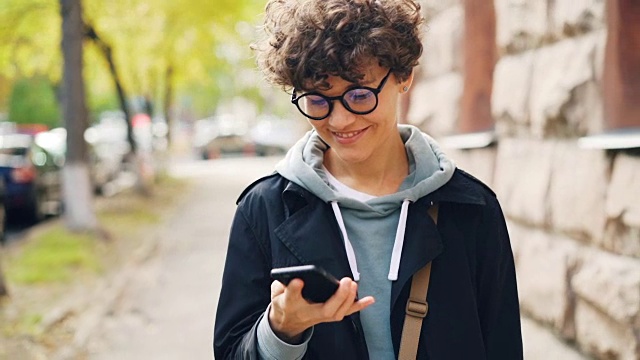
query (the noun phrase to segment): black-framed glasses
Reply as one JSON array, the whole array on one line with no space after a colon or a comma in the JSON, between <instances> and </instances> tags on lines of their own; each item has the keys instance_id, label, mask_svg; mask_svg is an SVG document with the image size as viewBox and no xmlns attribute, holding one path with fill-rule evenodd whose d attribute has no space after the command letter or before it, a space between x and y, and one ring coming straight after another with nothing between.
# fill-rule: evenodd
<instances>
[{"instance_id":1,"label":"black-framed glasses","mask_svg":"<svg viewBox=\"0 0 640 360\"><path fill-rule=\"evenodd\" d=\"M363 115L373 112L378 107L378 96L392 71L391 68L382 80L377 88L373 88L364 86L357 86L349 88L340 96L329 97L316 92L305 93L297 97L294 88L291 101L303 115L313 120L322 120L328 117L333 109L333 102L338 99L346 109L354 114Z\"/></svg>"}]
</instances>

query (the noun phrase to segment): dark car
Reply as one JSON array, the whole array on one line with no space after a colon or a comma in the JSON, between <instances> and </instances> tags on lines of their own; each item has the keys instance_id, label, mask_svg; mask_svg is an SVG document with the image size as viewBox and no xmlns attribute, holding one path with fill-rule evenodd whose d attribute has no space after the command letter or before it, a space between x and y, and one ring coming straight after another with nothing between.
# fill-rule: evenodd
<instances>
[{"instance_id":1,"label":"dark car","mask_svg":"<svg viewBox=\"0 0 640 360\"><path fill-rule=\"evenodd\" d=\"M6 134L0 136L0 173L5 183L5 208L9 219L23 220L34 222L41 221L46 215L59 214L62 208L61 173L61 167L64 160L46 150L37 144L33 136L24 134Z\"/></svg>"},{"instance_id":2,"label":"dark car","mask_svg":"<svg viewBox=\"0 0 640 360\"><path fill-rule=\"evenodd\" d=\"M0 176L0 244L6 240L6 221L5 200L5 184L4 179Z\"/></svg>"}]
</instances>

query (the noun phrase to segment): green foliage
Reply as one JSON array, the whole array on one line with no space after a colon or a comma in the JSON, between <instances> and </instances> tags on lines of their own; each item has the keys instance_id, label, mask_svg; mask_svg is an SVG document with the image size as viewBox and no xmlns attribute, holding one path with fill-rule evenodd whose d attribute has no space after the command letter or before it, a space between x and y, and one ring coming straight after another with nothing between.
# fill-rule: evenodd
<instances>
[{"instance_id":1,"label":"green foliage","mask_svg":"<svg viewBox=\"0 0 640 360\"><path fill-rule=\"evenodd\" d=\"M60 112L53 85L46 79L42 77L27 79L20 79L14 86L11 93L9 103L9 120L21 124L39 123L47 125L51 128L60 126Z\"/></svg>"},{"instance_id":2,"label":"green foliage","mask_svg":"<svg viewBox=\"0 0 640 360\"><path fill-rule=\"evenodd\" d=\"M113 55L127 93L132 96L152 96L156 104L161 104L167 87L173 87L174 99L185 97L208 97L208 101L197 101L202 105L198 112L212 112L217 104L244 93L256 94L246 88L257 87L258 79L247 81L246 76L237 76L239 70L254 67L249 48L255 25L264 5L264 0L190 0L180 1L170 0L83 0L84 18L113 49ZM61 25L59 2L55 0L0 0L0 78L12 85L21 78L44 77L55 83L60 82L62 63L60 49ZM86 41L84 73L90 113L94 114L106 109L116 107L114 86L106 63L91 41ZM166 78L167 69L174 71L169 83ZM7 101L0 98L0 112Z\"/></svg>"},{"instance_id":3,"label":"green foliage","mask_svg":"<svg viewBox=\"0 0 640 360\"><path fill-rule=\"evenodd\" d=\"M57 222L30 238L18 251L7 256L3 268L9 284L36 284L65 283L71 281L77 281L77 277L85 275L89 277L103 272L108 265L103 263L113 255L115 243L106 245L96 233L75 233L67 230L62 222ZM109 198L102 198L98 204L97 215L104 230L116 239L120 239L125 242L131 242L132 238L143 237L138 232L160 222L165 211L175 204L188 188L188 184L185 180L173 178L165 174L161 176L155 184L157 192L156 196L148 198L130 189Z\"/></svg>"},{"instance_id":4,"label":"green foliage","mask_svg":"<svg viewBox=\"0 0 640 360\"><path fill-rule=\"evenodd\" d=\"M101 268L95 239L89 234L76 234L68 232L61 224L57 225L35 237L24 247L19 255L9 260L6 268L8 281L23 284L30 284L56 282L66 282L71 280L79 273L87 272L92 273L98 272Z\"/></svg>"},{"instance_id":5,"label":"green foliage","mask_svg":"<svg viewBox=\"0 0 640 360\"><path fill-rule=\"evenodd\" d=\"M17 79L22 77L45 76L56 82L61 79L61 58L59 50L60 43L61 23L58 1L54 0L1 0L0 5L0 74L11 79Z\"/></svg>"}]
</instances>

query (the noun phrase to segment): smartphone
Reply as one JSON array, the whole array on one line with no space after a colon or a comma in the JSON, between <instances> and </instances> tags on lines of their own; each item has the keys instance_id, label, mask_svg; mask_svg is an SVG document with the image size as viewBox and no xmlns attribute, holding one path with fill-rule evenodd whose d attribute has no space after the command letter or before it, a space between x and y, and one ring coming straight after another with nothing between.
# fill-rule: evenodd
<instances>
[{"instance_id":1,"label":"smartphone","mask_svg":"<svg viewBox=\"0 0 640 360\"><path fill-rule=\"evenodd\" d=\"M339 281L332 275L320 267L313 265L298 266L279 268L275 268L271 270L271 275L273 279L277 280L286 285L288 285L291 280L296 278L300 279L304 282L304 286L302 290L302 296L310 302L321 303L327 301L335 292L339 286Z\"/></svg>"}]
</instances>

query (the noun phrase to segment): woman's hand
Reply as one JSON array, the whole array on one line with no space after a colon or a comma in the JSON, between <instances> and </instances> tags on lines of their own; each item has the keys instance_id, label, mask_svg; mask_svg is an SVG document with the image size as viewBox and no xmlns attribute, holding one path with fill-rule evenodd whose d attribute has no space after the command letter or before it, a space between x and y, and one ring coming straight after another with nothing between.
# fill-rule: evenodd
<instances>
[{"instance_id":1,"label":"woman's hand","mask_svg":"<svg viewBox=\"0 0 640 360\"><path fill-rule=\"evenodd\" d=\"M287 287L278 281L274 281L271 285L271 306L268 319L271 327L278 337L287 342L294 344L300 342L302 334L305 330L319 323L341 321L344 317L362 310L375 302L374 297L368 296L356 301L357 283L350 278L346 277L341 279L338 289L330 299L323 303L310 303L302 297L303 280L293 279Z\"/></svg>"}]
</instances>

